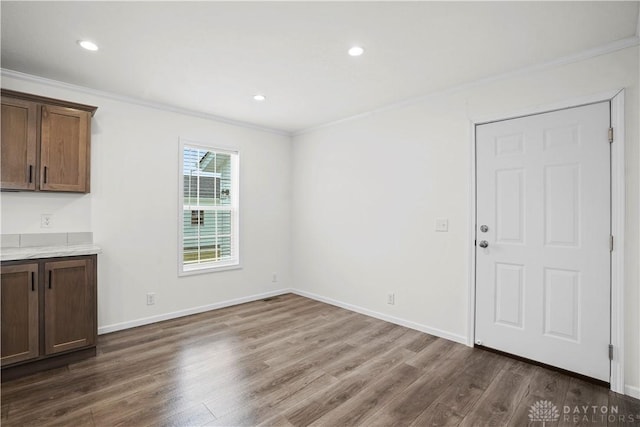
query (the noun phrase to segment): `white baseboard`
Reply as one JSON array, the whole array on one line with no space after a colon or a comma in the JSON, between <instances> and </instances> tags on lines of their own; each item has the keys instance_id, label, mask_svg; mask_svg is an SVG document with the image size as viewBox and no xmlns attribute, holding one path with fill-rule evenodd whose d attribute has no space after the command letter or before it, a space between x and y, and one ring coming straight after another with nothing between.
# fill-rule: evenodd
<instances>
[{"instance_id":1,"label":"white baseboard","mask_svg":"<svg viewBox=\"0 0 640 427\"><path fill-rule=\"evenodd\" d=\"M346 303L298 289L291 289L290 291L295 294L336 306L352 311L382 320L432 335L462 344L467 345L467 337L414 322L371 310L355 305Z\"/></svg>"},{"instance_id":2,"label":"white baseboard","mask_svg":"<svg viewBox=\"0 0 640 427\"><path fill-rule=\"evenodd\" d=\"M406 327L466 345L466 337L400 318L381 313L355 305L346 303L312 293L296 289L287 288L268 292L221 302L163 314L110 325L103 326L98 328L98 334L100 335L177 318L254 301L270 297L281 295L288 293L292 293L359 313Z\"/></svg>"},{"instance_id":3,"label":"white baseboard","mask_svg":"<svg viewBox=\"0 0 640 427\"><path fill-rule=\"evenodd\" d=\"M624 394L628 396L633 397L637 399L640 399L640 387L631 386L629 385L625 385L624 390Z\"/></svg>"},{"instance_id":4,"label":"white baseboard","mask_svg":"<svg viewBox=\"0 0 640 427\"><path fill-rule=\"evenodd\" d=\"M291 293L292 289L281 289L264 293L234 299L212 304L205 305L188 309L163 314L110 325L103 326L98 328L99 335L154 323L186 316L245 303L259 300L270 297Z\"/></svg>"}]
</instances>

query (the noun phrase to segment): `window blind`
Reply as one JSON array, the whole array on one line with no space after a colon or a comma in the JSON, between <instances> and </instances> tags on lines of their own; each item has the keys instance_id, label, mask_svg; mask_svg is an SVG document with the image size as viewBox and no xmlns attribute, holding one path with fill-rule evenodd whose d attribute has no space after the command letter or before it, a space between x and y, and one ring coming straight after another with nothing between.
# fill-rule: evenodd
<instances>
[{"instance_id":1,"label":"window blind","mask_svg":"<svg viewBox=\"0 0 640 427\"><path fill-rule=\"evenodd\" d=\"M182 238L181 247L183 271L213 268L238 264L238 234L237 153L218 150L184 144L182 148Z\"/></svg>"}]
</instances>

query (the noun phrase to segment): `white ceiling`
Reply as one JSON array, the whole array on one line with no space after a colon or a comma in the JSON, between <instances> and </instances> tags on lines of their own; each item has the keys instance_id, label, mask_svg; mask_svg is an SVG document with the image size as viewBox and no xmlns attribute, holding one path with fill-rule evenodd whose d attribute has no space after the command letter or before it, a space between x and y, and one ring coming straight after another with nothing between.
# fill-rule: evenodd
<instances>
[{"instance_id":1,"label":"white ceiling","mask_svg":"<svg viewBox=\"0 0 640 427\"><path fill-rule=\"evenodd\" d=\"M379 108L399 101L594 48L621 39L637 36L639 2L236 2L17 2L1 1L1 59L3 68L115 93L292 132ZM81 39L91 39L101 47L98 52L86 52L75 43ZM364 56L349 57L346 50L355 43L365 47ZM263 92L268 100L258 104L251 97Z\"/></svg>"}]
</instances>

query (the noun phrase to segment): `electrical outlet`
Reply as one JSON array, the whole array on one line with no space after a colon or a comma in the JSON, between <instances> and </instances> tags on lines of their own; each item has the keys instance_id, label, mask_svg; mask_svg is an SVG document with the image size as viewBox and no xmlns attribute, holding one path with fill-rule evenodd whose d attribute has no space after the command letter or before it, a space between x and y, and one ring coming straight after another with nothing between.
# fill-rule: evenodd
<instances>
[{"instance_id":1,"label":"electrical outlet","mask_svg":"<svg viewBox=\"0 0 640 427\"><path fill-rule=\"evenodd\" d=\"M41 217L41 228L51 228L53 225L53 215L51 214L42 214Z\"/></svg>"},{"instance_id":2,"label":"electrical outlet","mask_svg":"<svg viewBox=\"0 0 640 427\"><path fill-rule=\"evenodd\" d=\"M147 293L146 298L147 296L147 305L154 305L156 301L156 294L154 293Z\"/></svg>"},{"instance_id":3,"label":"electrical outlet","mask_svg":"<svg viewBox=\"0 0 640 427\"><path fill-rule=\"evenodd\" d=\"M435 225L435 230L438 232L447 232L448 230L448 219L446 218L436 218Z\"/></svg>"},{"instance_id":4,"label":"electrical outlet","mask_svg":"<svg viewBox=\"0 0 640 427\"><path fill-rule=\"evenodd\" d=\"M272 274L272 282L274 282L274 283L278 281L277 273L275 272L273 273Z\"/></svg>"},{"instance_id":5,"label":"electrical outlet","mask_svg":"<svg viewBox=\"0 0 640 427\"><path fill-rule=\"evenodd\" d=\"M395 294L393 293L388 293L387 298L387 304L392 305L396 304L395 303Z\"/></svg>"}]
</instances>

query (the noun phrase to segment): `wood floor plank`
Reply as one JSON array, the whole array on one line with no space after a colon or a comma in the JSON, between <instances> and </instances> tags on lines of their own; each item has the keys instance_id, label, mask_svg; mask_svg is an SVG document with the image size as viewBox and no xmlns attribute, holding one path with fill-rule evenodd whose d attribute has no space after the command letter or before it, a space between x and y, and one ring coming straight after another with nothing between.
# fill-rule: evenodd
<instances>
[{"instance_id":1,"label":"wood floor plank","mask_svg":"<svg viewBox=\"0 0 640 427\"><path fill-rule=\"evenodd\" d=\"M355 371L361 366L372 359L373 356L385 352L391 347L402 348L406 348L406 344L413 340L413 334L401 328L400 332L405 332L396 338L389 338L397 335L396 331L390 331L389 337L381 336L377 336L377 338L373 338L365 344L355 347L359 350L346 357L338 360L334 360L323 367L324 372L337 378L341 378Z\"/></svg>"},{"instance_id":2,"label":"wood floor plank","mask_svg":"<svg viewBox=\"0 0 640 427\"><path fill-rule=\"evenodd\" d=\"M604 425L608 424L605 416L604 422L596 408L594 411L593 407L597 408L608 405L609 401L608 393L602 393L602 387L576 378L571 378L569 384L563 405L569 408L567 415L563 412L559 421L558 426L583 426Z\"/></svg>"},{"instance_id":3,"label":"wood floor plank","mask_svg":"<svg viewBox=\"0 0 640 427\"><path fill-rule=\"evenodd\" d=\"M294 427L284 416L280 415L258 424L257 423L257 427Z\"/></svg>"},{"instance_id":4,"label":"wood floor plank","mask_svg":"<svg viewBox=\"0 0 640 427\"><path fill-rule=\"evenodd\" d=\"M51 421L48 425L55 427L66 427L70 426L85 427L96 427L92 414L90 410L85 410L75 413L73 413L67 416L59 417ZM38 422L32 425L37 426L43 425Z\"/></svg>"},{"instance_id":5,"label":"wood floor plank","mask_svg":"<svg viewBox=\"0 0 640 427\"><path fill-rule=\"evenodd\" d=\"M64 383L58 387L53 382L47 390L39 390L31 395L23 396L17 399L7 399L11 406L7 423L19 425L25 423L30 419L43 420L52 420L68 413L72 413L86 408L87 402L100 401L110 404L115 397L120 398L135 394L146 387L157 387L157 381L151 376L146 375L132 380L121 380L115 383L97 384L87 392L83 392L82 384L76 385ZM46 425L45 421L41 421L42 425Z\"/></svg>"},{"instance_id":6,"label":"wood floor plank","mask_svg":"<svg viewBox=\"0 0 640 427\"><path fill-rule=\"evenodd\" d=\"M2 420L6 420L8 419L9 409L9 404L2 404L1 407L1 415L0 419Z\"/></svg>"},{"instance_id":7,"label":"wood floor plank","mask_svg":"<svg viewBox=\"0 0 640 427\"><path fill-rule=\"evenodd\" d=\"M345 404L337 407L311 424L313 426L346 426L357 425L369 415L380 407L386 404L418 378L420 373L419 369L406 364L401 364L391 370L376 381L369 387L364 392L360 393Z\"/></svg>"},{"instance_id":8,"label":"wood floor plank","mask_svg":"<svg viewBox=\"0 0 640 427\"><path fill-rule=\"evenodd\" d=\"M468 348L459 344L450 347L446 353L441 357L441 363L430 367L402 393L362 421L370 426L409 425L427 408L438 398L443 389L453 381L465 360L471 353Z\"/></svg>"},{"instance_id":9,"label":"wood floor plank","mask_svg":"<svg viewBox=\"0 0 640 427\"><path fill-rule=\"evenodd\" d=\"M631 425L640 426L640 401L614 392L609 392L609 403L607 421L607 426L623 427L627 427Z\"/></svg>"},{"instance_id":10,"label":"wood floor plank","mask_svg":"<svg viewBox=\"0 0 640 427\"><path fill-rule=\"evenodd\" d=\"M339 342L334 345L310 355L306 358L302 359L297 363L285 366L280 369L268 373L262 378L258 378L256 381L245 384L240 388L236 388L234 396L224 395L216 399L208 400L206 404L218 418L223 415L226 408L232 407L258 398L273 391L279 387L286 387L292 382L316 369L324 363L333 358L339 358L347 352L355 350L351 345Z\"/></svg>"},{"instance_id":11,"label":"wood floor plank","mask_svg":"<svg viewBox=\"0 0 640 427\"><path fill-rule=\"evenodd\" d=\"M381 321L377 319L372 319L370 322L373 329L369 335L364 335L347 337L346 340L356 346L367 345L371 340L384 339L393 339L394 336L398 336L404 334L409 334L415 337L418 333L417 332L388 322Z\"/></svg>"},{"instance_id":12,"label":"wood floor plank","mask_svg":"<svg viewBox=\"0 0 640 427\"><path fill-rule=\"evenodd\" d=\"M459 426L464 418L464 416L458 413L448 405L438 402L437 402L430 406L428 410L423 411L410 425L413 427L422 427L424 426L439 427Z\"/></svg>"},{"instance_id":13,"label":"wood floor plank","mask_svg":"<svg viewBox=\"0 0 640 427\"><path fill-rule=\"evenodd\" d=\"M527 365L521 362L517 361L515 363L505 366L496 377L470 412L464 419L460 425L462 427L487 426L494 426L509 425L509 422L523 397L527 392L532 375L533 369L533 365Z\"/></svg>"},{"instance_id":14,"label":"wood floor plank","mask_svg":"<svg viewBox=\"0 0 640 427\"><path fill-rule=\"evenodd\" d=\"M213 422L216 418L206 406L204 403L199 403L195 406L169 416L161 421L160 424L165 427L201 426Z\"/></svg>"},{"instance_id":15,"label":"wood floor plank","mask_svg":"<svg viewBox=\"0 0 640 427\"><path fill-rule=\"evenodd\" d=\"M108 405L96 405L91 408L97 424L107 426L124 426L159 425L173 414L183 413L191 408L196 408L200 402L196 401L181 393L181 384L177 382L160 382L159 384L144 388L138 389L137 393L123 398L117 398Z\"/></svg>"},{"instance_id":16,"label":"wood floor plank","mask_svg":"<svg viewBox=\"0 0 640 427\"><path fill-rule=\"evenodd\" d=\"M413 358L408 361L409 364L420 369L426 369L435 365L444 360L453 348L461 345L444 339L436 338L432 343L416 354Z\"/></svg>"},{"instance_id":17,"label":"wood floor plank","mask_svg":"<svg viewBox=\"0 0 640 427\"><path fill-rule=\"evenodd\" d=\"M417 353L424 349L430 344L431 344L438 339L434 336L426 334L419 334L413 341L406 346L407 349L413 351Z\"/></svg>"},{"instance_id":18,"label":"wood floor plank","mask_svg":"<svg viewBox=\"0 0 640 427\"><path fill-rule=\"evenodd\" d=\"M43 416L37 417L30 417L17 422L13 418L2 422L2 426L9 427L15 426L26 427L55 426L82 426L91 427L95 426L91 410L84 408L78 408L77 410L69 412L60 411L49 413Z\"/></svg>"},{"instance_id":19,"label":"wood floor plank","mask_svg":"<svg viewBox=\"0 0 640 427\"><path fill-rule=\"evenodd\" d=\"M264 425L289 427L311 425L333 427L351 426L526 425L528 410L532 402L542 399L558 402L556 406L590 404L618 405L620 413L639 411L640 401L611 393L607 389L482 350L475 349L413 330L292 294L281 296L99 336L97 356L62 368L3 383L1 389L1 423L3 427L24 426L137 426L192 425L242 426ZM595 425L580 421L563 425ZM611 426L634 425L608 421Z\"/></svg>"},{"instance_id":20,"label":"wood floor plank","mask_svg":"<svg viewBox=\"0 0 640 427\"><path fill-rule=\"evenodd\" d=\"M566 375L541 367L536 367L534 375L527 391L523 397L515 413L511 419L511 423L515 425L534 427L538 426L541 422L530 418L532 406L541 401L551 402L557 408L559 416L557 421L547 421L545 425L551 427L557 426L562 415L562 406L569 386L570 380Z\"/></svg>"},{"instance_id":21,"label":"wood floor plank","mask_svg":"<svg viewBox=\"0 0 640 427\"><path fill-rule=\"evenodd\" d=\"M214 422L209 424L213 426L246 425L255 425L263 423L270 425L280 425L278 420L286 420L282 414L288 408L297 405L338 381L334 378L329 376L320 371L315 370L309 375L299 378L283 387L277 388L269 392L258 394L252 398L238 403ZM285 424L290 424L287 420Z\"/></svg>"},{"instance_id":22,"label":"wood floor plank","mask_svg":"<svg viewBox=\"0 0 640 427\"><path fill-rule=\"evenodd\" d=\"M477 351L471 353L465 360L465 365L461 373L442 392L435 402L430 406L414 421L413 425L427 425L444 423L444 425L454 422L459 418L466 416L486 390L499 372L509 365L511 361L488 351Z\"/></svg>"},{"instance_id":23,"label":"wood floor plank","mask_svg":"<svg viewBox=\"0 0 640 427\"><path fill-rule=\"evenodd\" d=\"M366 326L364 321L359 319L353 321L348 324L341 327L337 327L329 333L321 330L318 334L305 337L305 345L290 348L289 351L274 354L273 357L265 358L265 363L271 366L280 366L290 364L292 360L298 360L307 357L310 351L315 351L327 346L332 342L339 341L344 337L359 333L363 333L362 329Z\"/></svg>"},{"instance_id":24,"label":"wood floor plank","mask_svg":"<svg viewBox=\"0 0 640 427\"><path fill-rule=\"evenodd\" d=\"M310 424L347 401L375 380L377 376L402 363L410 357L413 353L403 348L394 348L373 358L362 366L359 370L345 377L339 382L309 401L305 402L303 406L296 407L284 413L285 416L290 423L296 426L305 426Z\"/></svg>"},{"instance_id":25,"label":"wood floor plank","mask_svg":"<svg viewBox=\"0 0 640 427\"><path fill-rule=\"evenodd\" d=\"M129 382L119 382L115 384L110 384L102 389L98 389L91 393L84 394L75 393L67 397L63 396L49 399L43 399L46 394L40 393L36 394L32 400L28 400L23 406L22 401L15 402L17 407L19 404L20 410L10 411L9 422L11 424L21 425L31 419L40 420L38 422L43 425L48 424L43 420L52 420L67 414L73 414L86 408L88 403L92 403L94 400L111 404L113 400L120 399L135 395L139 390L143 390L153 384L153 388L157 388L156 382L151 376L145 376Z\"/></svg>"},{"instance_id":26,"label":"wood floor plank","mask_svg":"<svg viewBox=\"0 0 640 427\"><path fill-rule=\"evenodd\" d=\"M59 375L64 375L68 370L67 366L62 367L56 368L51 370L38 372L24 377L18 378L6 383L2 383L2 387L7 387L12 393L16 393L23 389L27 389L31 390L37 383L50 381L52 376ZM9 396L3 393L3 397Z\"/></svg>"}]
</instances>

